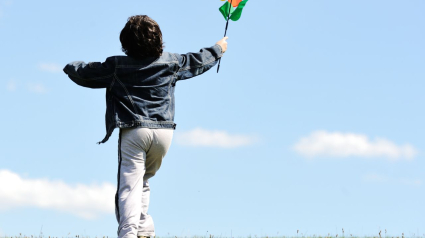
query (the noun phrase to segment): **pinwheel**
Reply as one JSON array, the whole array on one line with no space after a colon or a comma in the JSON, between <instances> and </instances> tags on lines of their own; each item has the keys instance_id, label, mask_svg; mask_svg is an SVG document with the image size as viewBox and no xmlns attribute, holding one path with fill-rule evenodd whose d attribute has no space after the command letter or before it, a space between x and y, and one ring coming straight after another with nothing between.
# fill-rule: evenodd
<instances>
[{"instance_id":1,"label":"pinwheel","mask_svg":"<svg viewBox=\"0 0 425 238\"><path fill-rule=\"evenodd\" d=\"M227 21L230 19L234 21L236 21L240 19L242 12L243 9L248 1L249 0L228 0L223 6L219 8L219 10ZM226 0L222 0L220 1L224 1Z\"/></svg>"},{"instance_id":2,"label":"pinwheel","mask_svg":"<svg viewBox=\"0 0 425 238\"><path fill-rule=\"evenodd\" d=\"M226 1L219 9L226 21L226 25L225 29L224 38L227 34L227 31L229 23L229 20L235 21L239 20L242 14L242 11L248 1L249 0L220 0L222 1ZM217 74L219 71L221 61L221 57L217 68Z\"/></svg>"}]
</instances>

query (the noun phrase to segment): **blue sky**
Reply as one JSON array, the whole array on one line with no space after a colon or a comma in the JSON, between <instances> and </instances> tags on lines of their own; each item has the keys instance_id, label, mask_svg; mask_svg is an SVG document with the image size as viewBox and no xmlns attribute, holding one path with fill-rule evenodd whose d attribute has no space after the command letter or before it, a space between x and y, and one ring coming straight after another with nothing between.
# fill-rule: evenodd
<instances>
[{"instance_id":1,"label":"blue sky","mask_svg":"<svg viewBox=\"0 0 425 238\"><path fill-rule=\"evenodd\" d=\"M424 234L425 166L424 88L425 70L425 2L417 0L405 1L382 0L370 1L312 1L260 1L250 0L240 21L230 23L228 51L223 59L219 75L213 70L199 77L178 83L176 90L176 129L173 143L157 175L151 179L152 197L150 212L154 219L158 236L192 236L196 235L235 236L295 236L298 229L302 235L342 235L342 227L347 235L377 235L380 230L394 236ZM121 55L119 33L130 15L147 14L160 23L167 51L185 53L212 45L222 37L225 23L218 10L222 3L218 0L202 1L62 1L41 0L37 1L0 0L0 61L2 71L0 89L1 118L0 193L0 236L17 234L63 236L69 235L116 236L117 225L113 211L113 194L115 189L117 166L117 132L105 145L95 145L104 135L105 90L93 90L77 86L62 73L63 66L70 61L102 61L112 55Z\"/></svg>"}]
</instances>

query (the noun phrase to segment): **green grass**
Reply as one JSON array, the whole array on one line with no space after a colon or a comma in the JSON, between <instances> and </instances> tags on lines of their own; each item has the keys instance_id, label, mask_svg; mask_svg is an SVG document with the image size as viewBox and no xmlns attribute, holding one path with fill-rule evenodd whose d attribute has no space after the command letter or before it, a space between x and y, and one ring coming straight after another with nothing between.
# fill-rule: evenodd
<instances>
[{"instance_id":1,"label":"green grass","mask_svg":"<svg viewBox=\"0 0 425 238\"><path fill-rule=\"evenodd\" d=\"M420 235L412 234L412 236L405 236L404 234L397 236L385 235L387 236L353 236L351 235L347 236L333 235L328 234L327 236L318 235L306 236L301 235L299 236L256 236L236 237L214 236L215 235L205 236L177 236L157 237L154 238L425 238L425 234ZM77 235L73 236L68 235L59 237L55 236L37 235L25 235L21 234L16 236L1 236L0 238L116 238L116 236L93 236L95 237Z\"/></svg>"}]
</instances>

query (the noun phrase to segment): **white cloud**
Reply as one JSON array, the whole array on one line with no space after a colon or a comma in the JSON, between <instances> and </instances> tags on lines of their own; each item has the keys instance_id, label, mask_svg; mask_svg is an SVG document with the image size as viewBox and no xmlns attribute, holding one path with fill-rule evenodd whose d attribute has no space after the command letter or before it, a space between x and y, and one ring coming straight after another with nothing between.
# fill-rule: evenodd
<instances>
[{"instance_id":1,"label":"white cloud","mask_svg":"<svg viewBox=\"0 0 425 238\"><path fill-rule=\"evenodd\" d=\"M0 1L0 18L4 16L3 10L5 5L7 7L9 6L14 2L10 0L2 0L4 1Z\"/></svg>"},{"instance_id":2,"label":"white cloud","mask_svg":"<svg viewBox=\"0 0 425 238\"><path fill-rule=\"evenodd\" d=\"M63 72L63 67L61 65L54 63L39 63L38 66L39 69L46 72L54 73L58 73Z\"/></svg>"},{"instance_id":3,"label":"white cloud","mask_svg":"<svg viewBox=\"0 0 425 238\"><path fill-rule=\"evenodd\" d=\"M258 141L256 137L252 136L242 135L231 135L225 131L209 131L201 128L197 128L190 131L184 132L177 132L175 138L177 143L182 145L191 146L215 147L228 148L232 148L250 145Z\"/></svg>"},{"instance_id":4,"label":"white cloud","mask_svg":"<svg viewBox=\"0 0 425 238\"><path fill-rule=\"evenodd\" d=\"M398 180L400 181L399 182L405 185L414 186L421 186L423 182L421 181L423 180L417 179L406 178L402 178Z\"/></svg>"},{"instance_id":5,"label":"white cloud","mask_svg":"<svg viewBox=\"0 0 425 238\"><path fill-rule=\"evenodd\" d=\"M386 183L399 184L407 186L415 186L417 187L422 185L423 183L424 182L420 179L404 178L392 178L387 176L376 174L367 174L362 177L364 182L381 183Z\"/></svg>"},{"instance_id":6,"label":"white cloud","mask_svg":"<svg viewBox=\"0 0 425 238\"><path fill-rule=\"evenodd\" d=\"M299 140L293 147L295 151L307 157L325 156L338 157L347 157L351 156L366 157L385 157L392 161L405 159L406 160L411 160L416 156L417 150L412 146L408 144L402 145L398 145L384 138L377 138L373 141L370 141L366 135L349 133L344 133L336 132L332 133L325 131L316 131L310 135Z\"/></svg>"},{"instance_id":7,"label":"white cloud","mask_svg":"<svg viewBox=\"0 0 425 238\"><path fill-rule=\"evenodd\" d=\"M31 92L41 94L47 93L47 89L46 88L43 84L39 83L28 83L27 85L27 89Z\"/></svg>"},{"instance_id":8,"label":"white cloud","mask_svg":"<svg viewBox=\"0 0 425 238\"><path fill-rule=\"evenodd\" d=\"M48 92L48 90L42 83L28 82L26 84L26 90L30 92L40 94L44 94ZM18 81L14 80L10 80L7 84L6 87L7 91L14 92L21 88L20 84Z\"/></svg>"},{"instance_id":9,"label":"white cloud","mask_svg":"<svg viewBox=\"0 0 425 238\"><path fill-rule=\"evenodd\" d=\"M376 174L368 174L363 176L363 180L369 182L380 182L378 183L387 182L389 181L389 178L385 176Z\"/></svg>"},{"instance_id":10,"label":"white cloud","mask_svg":"<svg viewBox=\"0 0 425 238\"><path fill-rule=\"evenodd\" d=\"M0 210L10 209L17 207L34 207L57 210L69 213L88 219L93 219L102 214L114 212L114 197L116 186L108 183L104 183L100 185L81 185L83 184L69 185L60 181L52 181L45 179L27 179L23 178L17 174L6 170L0 170Z\"/></svg>"},{"instance_id":11,"label":"white cloud","mask_svg":"<svg viewBox=\"0 0 425 238\"><path fill-rule=\"evenodd\" d=\"M7 85L6 87L8 91L12 91L10 92L16 91L17 87L17 85L16 81L12 80L10 80Z\"/></svg>"},{"instance_id":12,"label":"white cloud","mask_svg":"<svg viewBox=\"0 0 425 238\"><path fill-rule=\"evenodd\" d=\"M2 1L3 5L8 6L12 5L13 1L11 0L4 0Z\"/></svg>"}]
</instances>

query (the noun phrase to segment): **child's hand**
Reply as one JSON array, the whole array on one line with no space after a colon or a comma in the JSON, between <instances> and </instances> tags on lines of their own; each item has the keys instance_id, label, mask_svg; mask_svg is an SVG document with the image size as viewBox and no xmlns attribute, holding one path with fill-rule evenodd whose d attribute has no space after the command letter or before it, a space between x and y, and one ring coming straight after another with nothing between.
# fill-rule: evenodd
<instances>
[{"instance_id":1,"label":"child's hand","mask_svg":"<svg viewBox=\"0 0 425 238\"><path fill-rule=\"evenodd\" d=\"M225 53L227 50L227 41L225 41L229 38L227 37L222 38L220 41L219 40L216 44L220 45L222 49L222 53Z\"/></svg>"}]
</instances>

